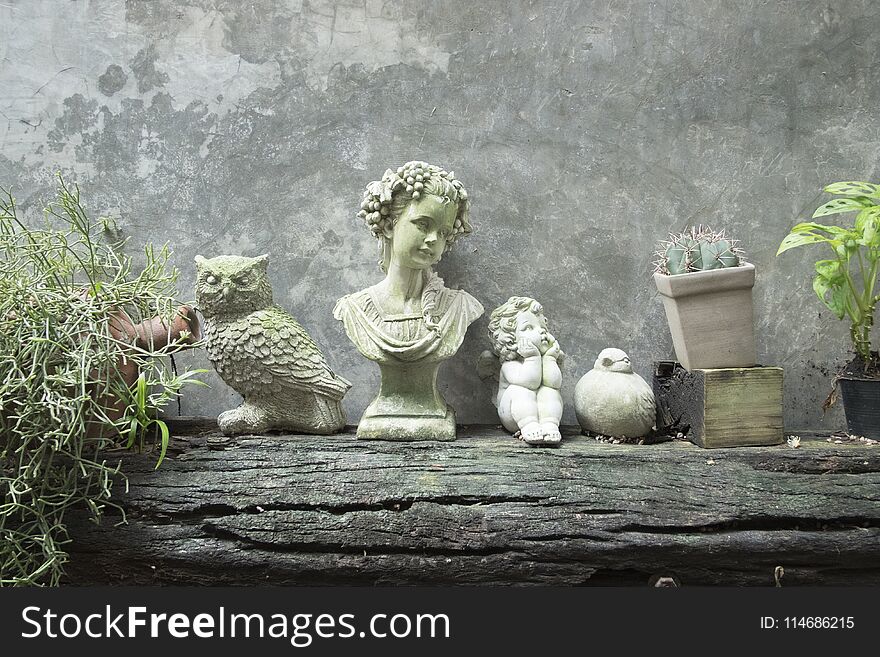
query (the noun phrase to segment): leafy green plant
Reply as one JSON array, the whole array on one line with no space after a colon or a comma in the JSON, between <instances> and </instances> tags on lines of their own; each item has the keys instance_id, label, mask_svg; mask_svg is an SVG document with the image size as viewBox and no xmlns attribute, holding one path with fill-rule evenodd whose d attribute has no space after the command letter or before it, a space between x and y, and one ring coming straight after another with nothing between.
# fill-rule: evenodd
<instances>
[{"instance_id":1,"label":"leafy green plant","mask_svg":"<svg viewBox=\"0 0 880 657\"><path fill-rule=\"evenodd\" d=\"M196 380L186 381L192 376L207 370L191 370L175 376L177 380L172 387L166 384L158 389L151 392L151 385L143 371L139 373L137 380L131 390L131 402L126 410L125 418L130 417L125 448L129 449L136 445L137 441L149 432L151 428L155 426L159 435L159 456L155 467L159 468L166 455L170 440L170 431L166 422L152 415L156 409L164 407L170 400L171 396L176 395L180 385L186 382L204 385L201 381Z\"/></svg>"},{"instance_id":2,"label":"leafy green plant","mask_svg":"<svg viewBox=\"0 0 880 657\"><path fill-rule=\"evenodd\" d=\"M679 234L670 234L666 241L661 242L656 253L655 272L667 275L675 275L692 272L739 266L744 260L744 254L738 246L736 241L726 237L723 230L717 232L707 227L698 226Z\"/></svg>"},{"instance_id":3,"label":"leafy green plant","mask_svg":"<svg viewBox=\"0 0 880 657\"><path fill-rule=\"evenodd\" d=\"M777 252L777 256L790 249L813 244L825 244L830 248L833 258L816 261L813 289L821 302L840 319L848 318L852 343L856 353L862 358L866 372L871 366L876 354L872 349L871 338L875 308L880 298L875 292L880 261L880 185L865 182L849 181L830 184L824 188L824 192L844 197L831 200L818 207L812 215L813 219L842 213L857 212L853 227L844 227L808 222L798 223L783 240Z\"/></svg>"},{"instance_id":4,"label":"leafy green plant","mask_svg":"<svg viewBox=\"0 0 880 657\"><path fill-rule=\"evenodd\" d=\"M0 493L0 585L58 584L68 557L63 546L70 541L64 520L68 510L85 507L96 521L110 503L111 488L121 466L107 464L106 450L121 443L141 444L151 427L158 427L161 463L170 440L167 425L156 417L159 409L179 395L183 385L194 381L192 372L177 375L166 357L183 348L182 341L145 348L114 331L112 321L124 317L131 326L157 315L170 320L176 311L174 287L179 273L168 264L169 249L145 248L143 264L135 272L134 261L117 245L100 239L108 224L89 219L80 201L79 189L60 178L56 198L45 210L43 222L23 222L13 197L5 190L0 197ZM121 370L134 366L139 373L136 384L130 387Z\"/></svg>"}]
</instances>

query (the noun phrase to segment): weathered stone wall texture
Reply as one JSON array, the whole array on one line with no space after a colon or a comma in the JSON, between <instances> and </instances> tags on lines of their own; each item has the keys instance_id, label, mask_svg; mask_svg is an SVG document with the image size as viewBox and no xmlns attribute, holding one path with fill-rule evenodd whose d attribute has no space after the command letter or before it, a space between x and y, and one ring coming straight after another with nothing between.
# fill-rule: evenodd
<instances>
[{"instance_id":1,"label":"weathered stone wall texture","mask_svg":"<svg viewBox=\"0 0 880 657\"><path fill-rule=\"evenodd\" d=\"M471 193L475 232L445 257L438 270L450 286L466 288L490 310L512 294L532 295L544 303L553 330L567 353L566 422L575 422L570 400L575 383L606 345L626 349L642 376L650 378L651 361L671 356L671 340L650 274L654 242L693 223L707 223L739 237L759 271L755 293L760 361L786 368L786 421L790 427L841 425L839 409L823 419L820 407L835 368L847 357L847 328L818 303L809 286L815 251L773 256L783 235L825 198L820 187L838 179L880 179L880 10L870 0L833 2L768 0L710 1L383 2L376 0L4 0L0 5L0 185L11 187L25 211L37 211L50 196L56 170L79 183L91 212L115 217L134 248L146 240L170 243L182 274L181 295L192 299L193 255L270 253L276 299L311 331L338 372L355 383L345 402L354 423L378 386L378 369L360 357L330 313L337 297L379 281L375 243L355 218L364 184L408 159L424 159L453 169ZM490 394L475 373L474 362L485 345L486 316L473 326L461 351L441 372L443 390L463 422L493 422ZM236 395L211 374L212 390L190 390L183 402L184 414L218 413L236 402ZM204 355L194 355L187 364L205 366Z\"/></svg>"}]
</instances>

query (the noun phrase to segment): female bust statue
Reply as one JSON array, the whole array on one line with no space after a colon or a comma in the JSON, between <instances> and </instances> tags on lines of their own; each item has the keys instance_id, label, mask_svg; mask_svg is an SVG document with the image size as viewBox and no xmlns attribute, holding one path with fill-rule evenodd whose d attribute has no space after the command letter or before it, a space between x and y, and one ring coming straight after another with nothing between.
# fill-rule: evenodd
<instances>
[{"instance_id":1,"label":"female bust statue","mask_svg":"<svg viewBox=\"0 0 880 657\"><path fill-rule=\"evenodd\" d=\"M379 241L381 269L387 276L374 286L339 299L333 315L343 322L349 338L366 358L378 363L381 373L381 385L378 395L366 410L358 426L357 438L396 440L451 440L455 438L455 411L446 404L437 387L437 372L441 362L453 356L461 345L468 326L483 313L483 306L465 291L447 289L432 268L456 239L471 232L467 193L453 173L423 162L411 161L394 170L387 170L382 179L367 184L359 215Z\"/></svg>"}]
</instances>

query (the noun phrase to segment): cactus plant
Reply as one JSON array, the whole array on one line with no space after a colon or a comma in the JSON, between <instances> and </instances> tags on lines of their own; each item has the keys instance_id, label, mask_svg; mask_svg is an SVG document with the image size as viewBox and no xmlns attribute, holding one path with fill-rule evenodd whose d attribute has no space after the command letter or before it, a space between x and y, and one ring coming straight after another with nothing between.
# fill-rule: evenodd
<instances>
[{"instance_id":1,"label":"cactus plant","mask_svg":"<svg viewBox=\"0 0 880 657\"><path fill-rule=\"evenodd\" d=\"M704 226L696 226L683 233L670 235L669 239L660 243L660 247L656 253L655 272L667 275L672 275L740 266L744 261L744 254L737 245L737 241L726 237L723 230L716 232Z\"/></svg>"},{"instance_id":2,"label":"cactus plant","mask_svg":"<svg viewBox=\"0 0 880 657\"><path fill-rule=\"evenodd\" d=\"M756 362L756 346L754 334L752 290L755 280L755 266L746 262L736 241L726 237L723 231L717 232L703 226L697 226L680 234L673 234L659 245L656 255L654 279L666 312L677 360L688 370L709 368L752 367ZM711 318L725 318L721 324Z\"/></svg>"}]
</instances>

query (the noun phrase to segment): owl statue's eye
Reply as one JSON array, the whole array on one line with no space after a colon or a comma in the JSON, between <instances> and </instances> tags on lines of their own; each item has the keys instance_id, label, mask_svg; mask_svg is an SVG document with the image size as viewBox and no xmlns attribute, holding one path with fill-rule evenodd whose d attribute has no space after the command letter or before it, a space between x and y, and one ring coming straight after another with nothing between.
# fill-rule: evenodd
<instances>
[{"instance_id":1,"label":"owl statue's eye","mask_svg":"<svg viewBox=\"0 0 880 657\"><path fill-rule=\"evenodd\" d=\"M247 286L249 282L248 278L247 277L243 277L238 280L238 284L242 286Z\"/></svg>"},{"instance_id":2,"label":"owl statue's eye","mask_svg":"<svg viewBox=\"0 0 880 657\"><path fill-rule=\"evenodd\" d=\"M211 285L215 284L217 282L217 278L213 275L209 275L206 279L206 282Z\"/></svg>"}]
</instances>

